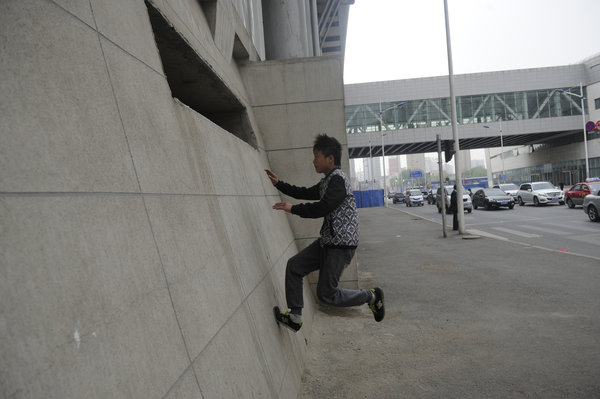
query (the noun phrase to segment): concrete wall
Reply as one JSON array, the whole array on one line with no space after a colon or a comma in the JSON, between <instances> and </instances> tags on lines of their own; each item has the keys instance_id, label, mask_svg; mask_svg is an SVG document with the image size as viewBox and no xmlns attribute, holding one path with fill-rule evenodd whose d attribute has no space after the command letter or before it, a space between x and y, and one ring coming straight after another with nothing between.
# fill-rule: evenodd
<instances>
[{"instance_id":1,"label":"concrete wall","mask_svg":"<svg viewBox=\"0 0 600 399\"><path fill-rule=\"evenodd\" d=\"M266 59L273 60L281 60L285 59L306 57L314 55L313 44L313 34L311 26L311 20L312 16L310 2L305 0L262 0L265 31L265 39ZM295 16L292 18L288 17L291 15Z\"/></svg>"},{"instance_id":2,"label":"concrete wall","mask_svg":"<svg viewBox=\"0 0 600 399\"><path fill-rule=\"evenodd\" d=\"M284 61L271 61L260 63L250 63L242 68L242 76L247 86L257 123L262 135L269 163L280 179L295 185L308 187L317 183L324 176L314 173L312 148L315 136L321 133L325 133L338 139L342 145L342 169L350 177L348 157L347 136L345 132L344 97L341 58L337 56L324 56L316 58L293 59ZM288 215L289 220L300 248L304 248L318 237L322 219L302 219L296 216ZM349 288L358 288L356 256L352 264L344 271L340 285ZM302 202L283 195L286 202L297 203Z\"/></svg>"},{"instance_id":3,"label":"concrete wall","mask_svg":"<svg viewBox=\"0 0 600 399\"><path fill-rule=\"evenodd\" d=\"M331 60L310 63L304 74L294 74L303 62L283 66L280 80L295 111L288 123L311 121L307 128L280 139L258 109L254 114L249 98L269 84L269 79L242 78L233 56L235 39L243 44L250 60L260 60L260 47L255 45L232 1L215 1L212 22L196 0L154 0L153 4L247 110L258 144L251 146L172 97L144 2L16 0L2 2L0 9L0 143L0 398L176 398L295 397L300 383L314 302L306 300L306 324L298 335L276 326L271 307L285 304L283 286L286 260L298 251L297 226L290 228L291 218L270 208L280 197L262 171L269 167L300 184L315 181L308 144L323 125L315 121L314 105L303 100L321 96L323 82L333 82L336 106L318 117L341 138L344 130L340 65ZM314 224L299 233L314 236ZM288 154L274 149L300 147ZM323 81L311 83L321 73Z\"/></svg>"}]
</instances>

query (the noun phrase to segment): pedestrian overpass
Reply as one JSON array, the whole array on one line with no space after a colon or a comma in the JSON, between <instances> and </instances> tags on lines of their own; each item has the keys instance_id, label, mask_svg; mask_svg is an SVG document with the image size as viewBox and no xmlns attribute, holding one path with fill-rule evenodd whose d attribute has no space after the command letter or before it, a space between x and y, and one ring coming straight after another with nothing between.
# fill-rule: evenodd
<instances>
[{"instance_id":1,"label":"pedestrian overpass","mask_svg":"<svg viewBox=\"0 0 600 399\"><path fill-rule=\"evenodd\" d=\"M541 144L556 140L567 144L583 140L582 133L582 116L570 116L566 117L555 118L549 123L537 121L511 121L502 123L502 130L499 122L489 124L481 123L457 126L459 139L460 149L464 150L499 147L523 146ZM363 158L371 156L375 157L382 156L382 141L386 156L421 153L437 152L437 134L443 140L453 140L452 127L444 126L415 129L386 130L347 134L349 158Z\"/></svg>"},{"instance_id":2,"label":"pedestrian overpass","mask_svg":"<svg viewBox=\"0 0 600 399\"><path fill-rule=\"evenodd\" d=\"M533 145L556 141L566 144L583 140L581 108L578 99L555 90L540 90L542 91L508 93L479 96L465 96L457 98L458 133L461 150L485 148ZM346 106L346 126L349 158L377 157L382 155L382 144L386 156L432 152L437 152L437 134L443 140L453 140L449 103L449 99L443 98L354 105ZM577 91L578 87L565 90Z\"/></svg>"}]
</instances>

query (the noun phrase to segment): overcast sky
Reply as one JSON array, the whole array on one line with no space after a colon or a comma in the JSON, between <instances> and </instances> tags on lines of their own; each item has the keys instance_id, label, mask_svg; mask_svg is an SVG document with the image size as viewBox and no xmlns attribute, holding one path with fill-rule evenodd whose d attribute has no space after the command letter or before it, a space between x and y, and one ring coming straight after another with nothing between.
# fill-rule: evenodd
<instances>
[{"instance_id":1,"label":"overcast sky","mask_svg":"<svg viewBox=\"0 0 600 399\"><path fill-rule=\"evenodd\" d=\"M448 0L454 73L458 74L573 64L600 52L600 0ZM443 0L355 0L355 4L350 7L345 55L344 79L346 84L444 75L448 74Z\"/></svg>"},{"instance_id":2,"label":"overcast sky","mask_svg":"<svg viewBox=\"0 0 600 399\"><path fill-rule=\"evenodd\" d=\"M573 64L600 52L600 0L448 0L449 20L454 74L472 73ZM448 64L443 0L355 0L355 4L350 7L345 54L344 84L448 75ZM474 159L483 159L483 150L473 150L472 155Z\"/></svg>"}]
</instances>

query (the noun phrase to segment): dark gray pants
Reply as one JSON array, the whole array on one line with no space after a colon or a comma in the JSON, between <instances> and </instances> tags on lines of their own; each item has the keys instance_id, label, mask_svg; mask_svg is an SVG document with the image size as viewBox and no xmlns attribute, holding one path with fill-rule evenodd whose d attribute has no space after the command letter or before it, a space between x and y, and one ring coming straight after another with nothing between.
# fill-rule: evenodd
<instances>
[{"instance_id":1,"label":"dark gray pants","mask_svg":"<svg viewBox=\"0 0 600 399\"><path fill-rule=\"evenodd\" d=\"M342 289L338 287L338 281L345 267L351 262L355 249L322 247L317 240L288 260L285 283L287 306L291 309L303 309L303 277L314 271L319 270L319 278L317 288L317 297L326 304L341 307L357 306L368 302L373 297L370 290L356 290Z\"/></svg>"}]
</instances>

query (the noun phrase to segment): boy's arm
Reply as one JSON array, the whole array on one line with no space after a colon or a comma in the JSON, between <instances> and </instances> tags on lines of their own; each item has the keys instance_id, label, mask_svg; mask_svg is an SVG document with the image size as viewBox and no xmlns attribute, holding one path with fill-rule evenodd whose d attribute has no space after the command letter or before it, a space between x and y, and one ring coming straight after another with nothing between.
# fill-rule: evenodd
<instances>
[{"instance_id":1,"label":"boy's arm","mask_svg":"<svg viewBox=\"0 0 600 399\"><path fill-rule=\"evenodd\" d=\"M346 196L346 188L343 178L339 176L333 176L330 181L327 189L322 199L318 202L298 204L291 207L291 213L304 218L318 218L323 217L333 211L338 206L339 206Z\"/></svg>"},{"instance_id":2,"label":"boy's arm","mask_svg":"<svg viewBox=\"0 0 600 399\"><path fill-rule=\"evenodd\" d=\"M267 175L271 182L278 190L287 195L297 199L302 199L315 200L319 199L319 184L316 184L315 186L308 188L291 185L280 180L275 173L270 170L264 169Z\"/></svg>"},{"instance_id":3,"label":"boy's arm","mask_svg":"<svg viewBox=\"0 0 600 399\"><path fill-rule=\"evenodd\" d=\"M308 188L304 187L300 187L289 184L279 180L275 186L278 190L285 194L289 196L297 199L310 200L317 200L320 198L319 193L319 183L313 186Z\"/></svg>"}]
</instances>

